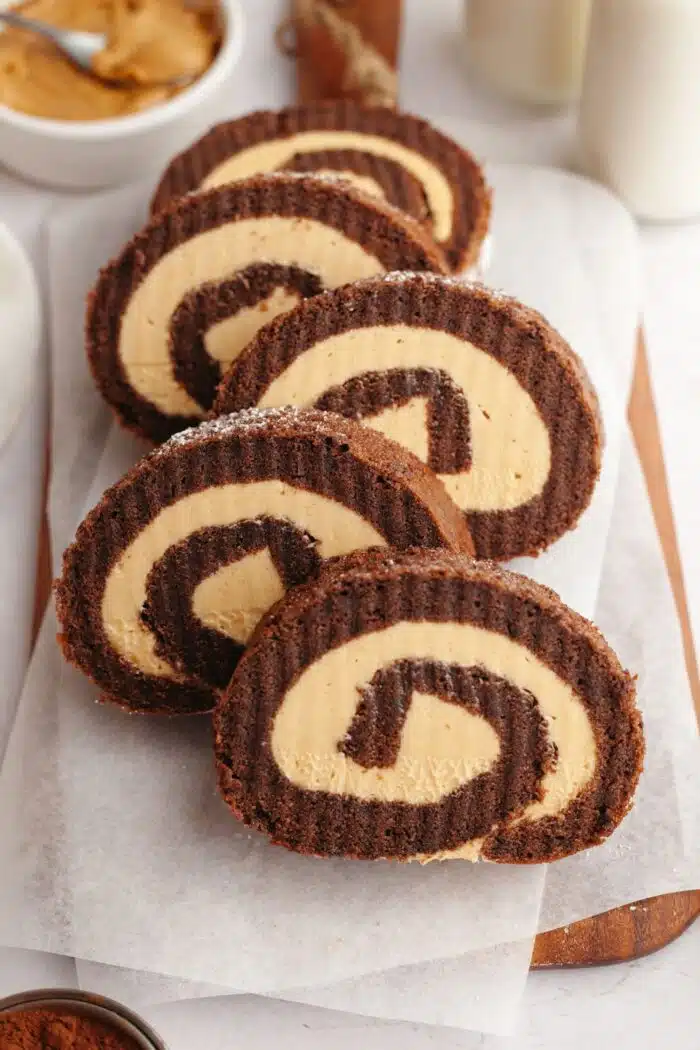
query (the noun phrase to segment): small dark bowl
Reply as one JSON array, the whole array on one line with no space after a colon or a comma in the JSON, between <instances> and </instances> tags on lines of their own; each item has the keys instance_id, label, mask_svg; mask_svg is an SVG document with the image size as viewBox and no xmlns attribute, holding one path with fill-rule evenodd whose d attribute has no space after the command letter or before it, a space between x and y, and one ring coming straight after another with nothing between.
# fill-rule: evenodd
<instances>
[{"instance_id":1,"label":"small dark bowl","mask_svg":"<svg viewBox=\"0 0 700 1050\"><path fill-rule=\"evenodd\" d=\"M138 1050L167 1050L166 1044L143 1019L121 1004L108 998L71 989L49 988L19 993L0 1000L0 1015L35 1009L61 1010L65 1012L102 1022L131 1039Z\"/></svg>"}]
</instances>

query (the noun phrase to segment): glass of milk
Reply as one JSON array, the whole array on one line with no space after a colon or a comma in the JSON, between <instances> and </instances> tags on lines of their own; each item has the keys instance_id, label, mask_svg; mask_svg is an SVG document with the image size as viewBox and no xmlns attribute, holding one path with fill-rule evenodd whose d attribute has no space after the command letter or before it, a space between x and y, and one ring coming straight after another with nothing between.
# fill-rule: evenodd
<instances>
[{"instance_id":1,"label":"glass of milk","mask_svg":"<svg viewBox=\"0 0 700 1050\"><path fill-rule=\"evenodd\" d=\"M637 216L645 220L670 221L700 217L700 0L594 0L579 120L579 142L583 170L610 186Z\"/></svg>"},{"instance_id":2,"label":"glass of milk","mask_svg":"<svg viewBox=\"0 0 700 1050\"><path fill-rule=\"evenodd\" d=\"M591 0L465 0L465 25L467 58L470 66L483 82L502 95L519 102L549 105L561 105L573 102L579 97L585 54Z\"/></svg>"}]
</instances>

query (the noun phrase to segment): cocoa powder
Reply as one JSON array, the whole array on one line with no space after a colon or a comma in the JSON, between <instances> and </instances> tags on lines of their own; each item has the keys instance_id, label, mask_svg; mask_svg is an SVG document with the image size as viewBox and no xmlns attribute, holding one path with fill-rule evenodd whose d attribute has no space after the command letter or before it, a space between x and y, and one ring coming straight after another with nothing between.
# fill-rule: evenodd
<instances>
[{"instance_id":1,"label":"cocoa powder","mask_svg":"<svg viewBox=\"0 0 700 1050\"><path fill-rule=\"evenodd\" d=\"M139 1050L135 1042L108 1024L64 1010L42 1009L37 1008L18 1011L0 1015L0 1050Z\"/></svg>"}]
</instances>

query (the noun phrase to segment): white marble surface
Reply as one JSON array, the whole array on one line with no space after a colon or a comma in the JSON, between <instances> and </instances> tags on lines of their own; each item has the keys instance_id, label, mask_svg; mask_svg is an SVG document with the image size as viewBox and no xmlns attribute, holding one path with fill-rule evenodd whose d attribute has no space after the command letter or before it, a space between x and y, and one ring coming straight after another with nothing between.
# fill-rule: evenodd
<instances>
[{"instance_id":1,"label":"white marble surface","mask_svg":"<svg viewBox=\"0 0 700 1050\"><path fill-rule=\"evenodd\" d=\"M677 943L656 956L615 968L532 975L528 983L520 1035L511 1040L400 1024L373 1023L346 1015L254 998L209 1000L151 1008L149 1016L175 1050L194 1046L214 1050L238 1044L257 1049L281 1043L295 1050L362 1045L379 1050L463 1047L467 1050L582 1050L591 1046L654 1050L660 1045L692 1050L698 1045L700 952L699 923ZM698 414L700 371L697 354L699 314L697 284L700 257L700 224L677 228L656 228L643 231L646 289L644 306L653 379L695 633L700 637L700 556L695 538L700 523ZM475 130L475 148L492 158L563 164L571 162L572 122L570 116L505 106L483 95L464 75L457 38L462 0L405 0L403 104L449 124L450 120L485 121L490 127ZM37 381L37 397L10 443L0 453L0 582L4 599L0 611L0 671L3 683L0 706L0 751L10 721L28 651L44 441L46 373ZM292 68L275 54L270 30L286 5L283 0L246 0L251 17L247 51L231 88L231 109L239 112L254 106L277 106L292 96ZM0 949L0 995L33 986L75 984L75 967L70 959ZM0 214L24 239L40 269L43 255L39 227L53 196L0 176Z\"/></svg>"}]
</instances>

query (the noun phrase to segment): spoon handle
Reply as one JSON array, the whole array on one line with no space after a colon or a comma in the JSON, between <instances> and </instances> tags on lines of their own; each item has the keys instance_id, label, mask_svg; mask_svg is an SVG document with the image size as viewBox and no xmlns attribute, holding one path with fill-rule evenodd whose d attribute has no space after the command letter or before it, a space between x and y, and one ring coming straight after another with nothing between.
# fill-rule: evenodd
<instances>
[{"instance_id":1,"label":"spoon handle","mask_svg":"<svg viewBox=\"0 0 700 1050\"><path fill-rule=\"evenodd\" d=\"M12 27L23 29L41 36L53 43L68 59L81 68L89 72L92 58L105 47L106 39L103 34L64 29L12 12L0 12L0 22Z\"/></svg>"},{"instance_id":2,"label":"spoon handle","mask_svg":"<svg viewBox=\"0 0 700 1050\"><path fill-rule=\"evenodd\" d=\"M2 12L0 15L0 22L3 22L10 26L27 30L44 36L56 43L60 43L61 37L60 31L53 27L45 23L39 22L16 13Z\"/></svg>"},{"instance_id":3,"label":"spoon handle","mask_svg":"<svg viewBox=\"0 0 700 1050\"><path fill-rule=\"evenodd\" d=\"M27 18L23 15L17 15L4 11L0 13L0 21L19 29L28 29L33 33L38 33L43 37L47 37L55 43L60 43L61 39L61 30L52 25L48 25L44 22L37 22L32 18Z\"/></svg>"}]
</instances>

